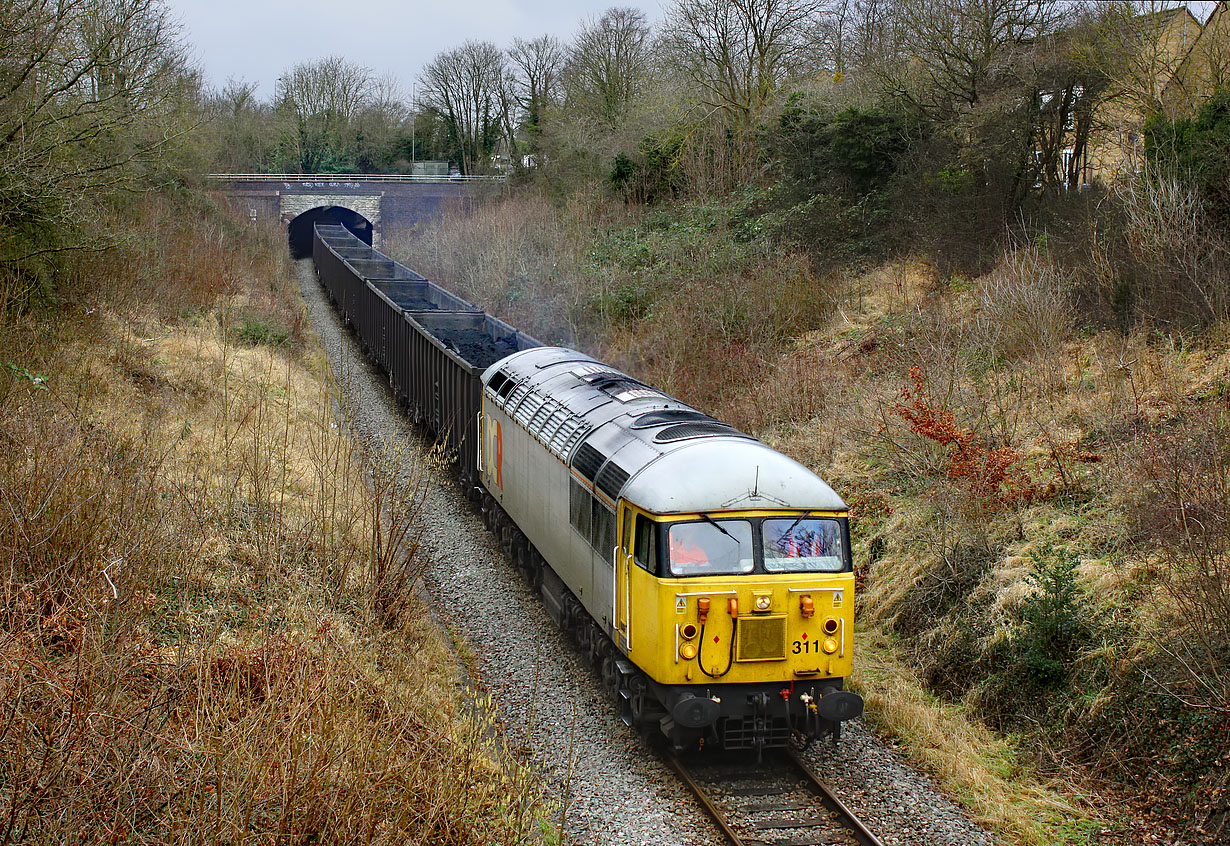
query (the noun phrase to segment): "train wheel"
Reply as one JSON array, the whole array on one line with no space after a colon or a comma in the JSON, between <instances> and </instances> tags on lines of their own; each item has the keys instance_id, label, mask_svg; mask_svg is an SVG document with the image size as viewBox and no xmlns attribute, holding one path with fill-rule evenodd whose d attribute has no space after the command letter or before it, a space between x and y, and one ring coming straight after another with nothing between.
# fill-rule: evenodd
<instances>
[{"instance_id":1,"label":"train wheel","mask_svg":"<svg viewBox=\"0 0 1230 846\"><path fill-rule=\"evenodd\" d=\"M601 661L600 668L603 686L612 697L618 697L619 692L620 674L616 662L616 656L608 646Z\"/></svg>"},{"instance_id":2,"label":"train wheel","mask_svg":"<svg viewBox=\"0 0 1230 846\"><path fill-rule=\"evenodd\" d=\"M544 576L545 561L537 550L533 550L531 555L529 579L530 586L536 591L541 589Z\"/></svg>"}]
</instances>

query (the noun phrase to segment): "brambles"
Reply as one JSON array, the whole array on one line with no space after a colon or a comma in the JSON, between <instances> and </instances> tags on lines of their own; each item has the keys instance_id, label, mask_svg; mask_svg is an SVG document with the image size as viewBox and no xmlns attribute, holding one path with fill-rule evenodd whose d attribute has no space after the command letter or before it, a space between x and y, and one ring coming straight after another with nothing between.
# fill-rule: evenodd
<instances>
[{"instance_id":1,"label":"brambles","mask_svg":"<svg viewBox=\"0 0 1230 846\"><path fill-rule=\"evenodd\" d=\"M909 372L910 385L901 390L902 401L893 407L894 412L909 423L911 431L947 448L945 474L951 480L961 482L976 500L1005 507L1020 503L1029 503L1043 493L1022 466L1023 453L1009 446L989 447L970 429L957 427L954 412L943 409L929 393L926 379L920 366L912 366Z\"/></svg>"}]
</instances>

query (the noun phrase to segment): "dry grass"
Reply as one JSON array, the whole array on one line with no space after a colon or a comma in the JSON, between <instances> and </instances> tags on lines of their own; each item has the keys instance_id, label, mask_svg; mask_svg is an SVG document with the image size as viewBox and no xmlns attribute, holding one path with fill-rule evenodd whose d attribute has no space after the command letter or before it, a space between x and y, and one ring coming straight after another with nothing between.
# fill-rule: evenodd
<instances>
[{"instance_id":1,"label":"dry grass","mask_svg":"<svg viewBox=\"0 0 1230 846\"><path fill-rule=\"evenodd\" d=\"M974 818L1012 842L1035 846L1084 841L1102 824L1095 811L1081 796L1074 784L1040 781L1020 760L1013 746L978 723L959 705L943 702L932 696L882 634L861 632L856 644L858 658L851 686L864 696L870 717L880 729L895 740L909 759L933 775L971 812Z\"/></svg>"},{"instance_id":2,"label":"dry grass","mask_svg":"<svg viewBox=\"0 0 1230 846\"><path fill-rule=\"evenodd\" d=\"M374 446L361 455L347 442L321 355L303 337L301 315L276 230L255 238L208 217L199 228L172 229L154 270L140 248L127 261L75 268L76 302L8 324L0 349L0 392L0 548L6 565L0 579L0 842L197 842L207 840L466 843L522 842L536 826L538 786L498 748L491 707L457 686L452 653L413 595L417 568L413 527L426 467ZM246 318L281 328L287 340L251 345L237 329ZM365 477L366 469L393 463L405 471ZM161 218L160 202L141 213Z\"/></svg>"}]
</instances>

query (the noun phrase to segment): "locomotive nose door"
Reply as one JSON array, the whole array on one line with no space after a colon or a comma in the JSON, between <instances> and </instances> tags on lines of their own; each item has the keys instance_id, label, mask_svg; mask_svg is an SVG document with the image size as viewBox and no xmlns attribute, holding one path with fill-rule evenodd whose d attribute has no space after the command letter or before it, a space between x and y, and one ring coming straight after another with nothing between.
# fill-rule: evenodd
<instances>
[{"instance_id":1,"label":"locomotive nose door","mask_svg":"<svg viewBox=\"0 0 1230 846\"><path fill-rule=\"evenodd\" d=\"M613 551L614 558L615 588L613 592L614 612L612 618L615 622L615 637L617 645L626 652L631 652L630 633L630 608L629 571L633 553L633 524L634 512L626 506L619 508L619 520L618 545Z\"/></svg>"}]
</instances>

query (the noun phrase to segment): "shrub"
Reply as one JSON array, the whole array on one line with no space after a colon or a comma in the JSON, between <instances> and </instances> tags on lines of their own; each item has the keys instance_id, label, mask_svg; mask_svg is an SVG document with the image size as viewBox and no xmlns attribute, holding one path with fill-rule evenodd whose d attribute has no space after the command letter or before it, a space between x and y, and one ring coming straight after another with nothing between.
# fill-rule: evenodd
<instances>
[{"instance_id":1,"label":"shrub","mask_svg":"<svg viewBox=\"0 0 1230 846\"><path fill-rule=\"evenodd\" d=\"M1095 629L1090 609L1076 578L1077 557L1070 551L1046 547L1032 555L1032 567L1026 581L1035 590L1021 605L1021 625L1012 638L1010 651L1019 676L1036 687L1049 688L1062 687L1068 679L1072 663L1082 649L1090 643Z\"/></svg>"},{"instance_id":2,"label":"shrub","mask_svg":"<svg viewBox=\"0 0 1230 846\"><path fill-rule=\"evenodd\" d=\"M291 337L290 332L266 319L258 316L248 315L243 318L241 324L236 331L237 336L240 341L254 346L261 345L276 347L284 346L289 342Z\"/></svg>"},{"instance_id":3,"label":"shrub","mask_svg":"<svg viewBox=\"0 0 1230 846\"><path fill-rule=\"evenodd\" d=\"M1222 408L1190 409L1169 428L1149 434L1137 447L1131 481L1138 486L1132 508L1141 547L1160 552L1160 586L1172 602L1172 612L1160 641L1176 659L1165 688L1179 700L1230 714L1230 415Z\"/></svg>"},{"instance_id":4,"label":"shrub","mask_svg":"<svg viewBox=\"0 0 1230 846\"><path fill-rule=\"evenodd\" d=\"M999 265L981 280L978 291L979 315L977 328L991 357L998 360L1014 357L1040 357L1054 351L1071 336L1073 329L1071 283L1055 264L1047 260L1040 250L1033 248L1007 253Z\"/></svg>"},{"instance_id":5,"label":"shrub","mask_svg":"<svg viewBox=\"0 0 1230 846\"><path fill-rule=\"evenodd\" d=\"M947 448L945 473L949 479L963 484L976 501L1001 507L1035 499L1041 492L1021 465L1023 454L1012 446L991 447L981 440L973 429L957 427L954 413L942 407L929 391L926 378L919 366L913 366L909 372L910 385L901 389L902 402L893 407L894 412L909 423L911 431Z\"/></svg>"},{"instance_id":6,"label":"shrub","mask_svg":"<svg viewBox=\"0 0 1230 846\"><path fill-rule=\"evenodd\" d=\"M1189 180L1198 188L1208 211L1223 219L1230 215L1230 88L1222 88L1205 103L1194 118L1171 120L1159 113L1152 116L1145 125L1146 157L1153 169L1161 175Z\"/></svg>"}]
</instances>

